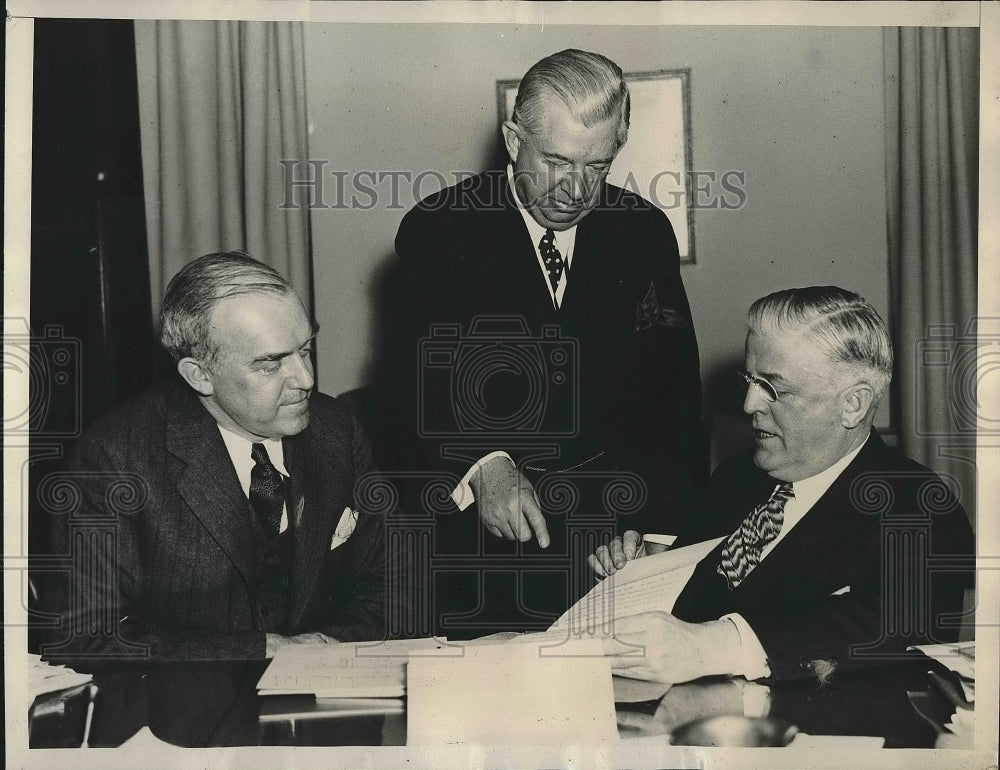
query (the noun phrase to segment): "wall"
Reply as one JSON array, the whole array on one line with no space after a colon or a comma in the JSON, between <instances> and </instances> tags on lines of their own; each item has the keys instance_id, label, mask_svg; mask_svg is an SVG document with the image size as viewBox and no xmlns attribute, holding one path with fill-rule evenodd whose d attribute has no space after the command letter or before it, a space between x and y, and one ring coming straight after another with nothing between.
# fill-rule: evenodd
<instances>
[{"instance_id":1,"label":"wall","mask_svg":"<svg viewBox=\"0 0 1000 770\"><path fill-rule=\"evenodd\" d=\"M832 282L862 292L884 313L887 293L881 29L876 28L511 26L507 25L308 25L307 29L307 89L311 120L310 157L325 162L322 190L325 207L313 210L313 233L317 317L323 327L319 345L320 389L335 394L365 383L375 326L373 295L381 268L391 255L397 224L415 199L434 191L458 172L478 172L497 157L495 80L519 77L538 58L566 47L590 48L611 57L627 71L690 67L694 169L702 171L744 171L746 202L740 209L695 211L696 264L681 268L695 317L707 390L714 393L716 377L741 359L745 311L751 301L775 288ZM381 184L367 176L352 184L357 172L384 173ZM408 172L410 180L395 184L385 172ZM343 193L338 193L334 172L341 173Z\"/></svg>"}]
</instances>

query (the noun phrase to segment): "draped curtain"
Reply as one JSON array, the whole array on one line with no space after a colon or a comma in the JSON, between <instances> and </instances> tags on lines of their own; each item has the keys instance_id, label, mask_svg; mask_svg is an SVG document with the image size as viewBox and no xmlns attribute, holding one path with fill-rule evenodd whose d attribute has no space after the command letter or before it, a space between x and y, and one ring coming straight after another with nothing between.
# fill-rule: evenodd
<instances>
[{"instance_id":1,"label":"draped curtain","mask_svg":"<svg viewBox=\"0 0 1000 770\"><path fill-rule=\"evenodd\" d=\"M884 31L889 263L897 393L895 421L902 450L952 481L969 515L975 522L976 359L978 164L979 30L960 28L895 28Z\"/></svg>"},{"instance_id":2,"label":"draped curtain","mask_svg":"<svg viewBox=\"0 0 1000 770\"><path fill-rule=\"evenodd\" d=\"M303 26L298 22L174 21L135 21L142 154L154 320L168 281L184 264L205 253L241 249L276 268L292 282L310 311L312 303L309 206L287 205L285 168L293 170L295 179L303 176L308 160Z\"/></svg>"}]
</instances>

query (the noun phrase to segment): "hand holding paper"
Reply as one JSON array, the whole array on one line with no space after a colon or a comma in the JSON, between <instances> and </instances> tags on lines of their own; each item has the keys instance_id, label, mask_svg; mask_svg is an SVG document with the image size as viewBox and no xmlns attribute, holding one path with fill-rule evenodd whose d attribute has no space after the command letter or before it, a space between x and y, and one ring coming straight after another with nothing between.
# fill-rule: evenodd
<instances>
[{"instance_id":1,"label":"hand holding paper","mask_svg":"<svg viewBox=\"0 0 1000 770\"><path fill-rule=\"evenodd\" d=\"M588 557L588 563L592 570L600 577L604 577L614 574L625 566L627 562L652 554L660 553L666 550L667 546L658 542L644 539L640 533L634 530L627 530L622 537L615 537L608 545L599 547L596 552Z\"/></svg>"},{"instance_id":2,"label":"hand holding paper","mask_svg":"<svg viewBox=\"0 0 1000 770\"><path fill-rule=\"evenodd\" d=\"M615 619L613 636L604 638L604 654L610 658L613 673L621 676L670 683L686 682L706 676L735 674L739 671L741 650L739 633L735 625L728 620L693 623L682 621L665 612L646 612L642 614Z\"/></svg>"}]
</instances>

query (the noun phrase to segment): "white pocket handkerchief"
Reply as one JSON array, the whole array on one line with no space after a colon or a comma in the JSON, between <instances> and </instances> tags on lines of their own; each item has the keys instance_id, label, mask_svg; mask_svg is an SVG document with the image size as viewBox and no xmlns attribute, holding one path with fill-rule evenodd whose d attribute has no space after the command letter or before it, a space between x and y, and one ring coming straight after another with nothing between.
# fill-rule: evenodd
<instances>
[{"instance_id":1,"label":"white pocket handkerchief","mask_svg":"<svg viewBox=\"0 0 1000 770\"><path fill-rule=\"evenodd\" d=\"M355 529L358 521L359 513L347 506L344 510L331 541L330 550L337 548L347 541Z\"/></svg>"},{"instance_id":2,"label":"white pocket handkerchief","mask_svg":"<svg viewBox=\"0 0 1000 770\"><path fill-rule=\"evenodd\" d=\"M847 585L833 592L830 596L837 596L846 594L851 592L851 585Z\"/></svg>"}]
</instances>

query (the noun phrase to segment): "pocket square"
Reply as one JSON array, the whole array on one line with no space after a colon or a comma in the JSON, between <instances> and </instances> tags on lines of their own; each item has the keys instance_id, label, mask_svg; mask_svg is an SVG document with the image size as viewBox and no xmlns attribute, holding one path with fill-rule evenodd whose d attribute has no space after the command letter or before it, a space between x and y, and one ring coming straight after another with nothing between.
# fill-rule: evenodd
<instances>
[{"instance_id":1,"label":"pocket square","mask_svg":"<svg viewBox=\"0 0 1000 770\"><path fill-rule=\"evenodd\" d=\"M851 585L846 585L832 593L831 596L837 596L846 594L851 592Z\"/></svg>"},{"instance_id":2,"label":"pocket square","mask_svg":"<svg viewBox=\"0 0 1000 770\"><path fill-rule=\"evenodd\" d=\"M336 528L330 544L330 550L337 548L347 541L355 529L358 521L359 513L349 507L345 508Z\"/></svg>"},{"instance_id":3,"label":"pocket square","mask_svg":"<svg viewBox=\"0 0 1000 770\"><path fill-rule=\"evenodd\" d=\"M646 294L636 307L634 331L638 332L658 326L669 328L685 328L688 324L687 320L677 311L672 308L662 306L658 299L655 284L652 280Z\"/></svg>"}]
</instances>

